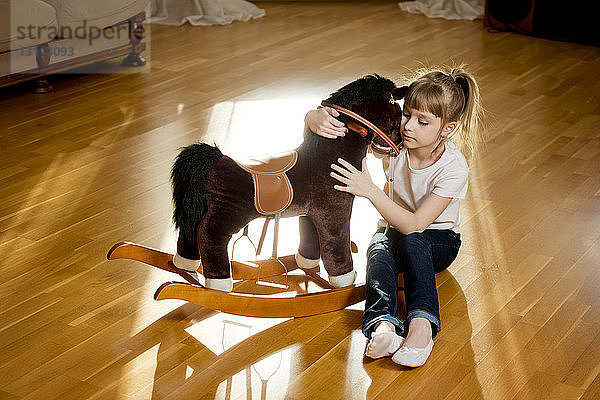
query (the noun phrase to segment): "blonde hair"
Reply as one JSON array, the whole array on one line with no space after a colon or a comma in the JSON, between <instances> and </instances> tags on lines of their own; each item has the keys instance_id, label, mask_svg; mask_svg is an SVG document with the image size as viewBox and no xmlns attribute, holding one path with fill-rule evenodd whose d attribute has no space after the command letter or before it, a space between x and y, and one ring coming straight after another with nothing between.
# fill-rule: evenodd
<instances>
[{"instance_id":1,"label":"blonde hair","mask_svg":"<svg viewBox=\"0 0 600 400\"><path fill-rule=\"evenodd\" d=\"M408 86L408 91L404 99L404 106L416 110L430 112L441 119L441 128L445 127L449 122L457 122L456 128L447 136L442 139L451 139L462 148L468 158L474 158L483 143L483 109L481 105L479 87L473 76L465 70L463 65L453 68L444 67L437 69L419 70Z\"/></svg>"}]
</instances>

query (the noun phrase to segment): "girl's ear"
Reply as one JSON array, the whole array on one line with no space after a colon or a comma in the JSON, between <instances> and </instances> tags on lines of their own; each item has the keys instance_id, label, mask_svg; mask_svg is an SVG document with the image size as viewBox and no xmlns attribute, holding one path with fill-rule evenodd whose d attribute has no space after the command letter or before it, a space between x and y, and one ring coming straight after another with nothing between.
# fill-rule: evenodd
<instances>
[{"instance_id":1,"label":"girl's ear","mask_svg":"<svg viewBox=\"0 0 600 400\"><path fill-rule=\"evenodd\" d=\"M452 132L456 128L458 124L456 121L452 121L447 124L443 131L445 133L443 134L448 134Z\"/></svg>"},{"instance_id":2,"label":"girl's ear","mask_svg":"<svg viewBox=\"0 0 600 400\"><path fill-rule=\"evenodd\" d=\"M396 88L392 91L392 95L395 100L397 101L404 98L406 95L408 91L409 87L407 86L401 86L403 87Z\"/></svg>"}]
</instances>

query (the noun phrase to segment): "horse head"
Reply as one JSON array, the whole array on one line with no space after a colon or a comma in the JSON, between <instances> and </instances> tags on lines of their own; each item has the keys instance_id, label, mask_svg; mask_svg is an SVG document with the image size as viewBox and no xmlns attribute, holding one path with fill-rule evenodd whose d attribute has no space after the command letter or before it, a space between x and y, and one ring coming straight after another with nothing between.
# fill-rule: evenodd
<instances>
[{"instance_id":1,"label":"horse head","mask_svg":"<svg viewBox=\"0 0 600 400\"><path fill-rule=\"evenodd\" d=\"M340 119L346 123L351 128L357 124L366 140L375 150L390 151L392 146L389 140L396 146L401 142L400 127L402 115L402 110L398 102L406 93L407 87L397 88L393 81L375 74L365 76L350 83L331 94L329 98L323 101L323 105L330 105L342 113ZM347 114L344 109L350 110ZM382 134L390 139L383 138Z\"/></svg>"}]
</instances>

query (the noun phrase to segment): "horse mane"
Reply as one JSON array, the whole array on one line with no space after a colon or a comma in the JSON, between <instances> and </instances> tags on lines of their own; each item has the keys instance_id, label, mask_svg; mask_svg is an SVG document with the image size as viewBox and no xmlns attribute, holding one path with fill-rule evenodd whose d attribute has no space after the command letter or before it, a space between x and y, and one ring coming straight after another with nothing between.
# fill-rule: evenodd
<instances>
[{"instance_id":1,"label":"horse mane","mask_svg":"<svg viewBox=\"0 0 600 400\"><path fill-rule=\"evenodd\" d=\"M359 99L372 100L378 99L381 96L387 92L392 92L397 86L390 80L376 74L369 74L344 86L329 96L325 101L342 107L349 108Z\"/></svg>"}]
</instances>

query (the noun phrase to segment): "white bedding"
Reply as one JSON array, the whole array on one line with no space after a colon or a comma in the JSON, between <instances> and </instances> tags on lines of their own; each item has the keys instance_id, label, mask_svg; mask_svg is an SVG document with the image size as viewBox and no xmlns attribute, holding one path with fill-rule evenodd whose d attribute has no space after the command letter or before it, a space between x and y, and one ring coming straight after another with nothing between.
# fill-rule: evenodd
<instances>
[{"instance_id":1,"label":"white bedding","mask_svg":"<svg viewBox=\"0 0 600 400\"><path fill-rule=\"evenodd\" d=\"M188 22L192 25L223 25L228 24L236 20L243 21L247 21L253 18L259 18L265 15L265 11L245 0L152 0L152 10L149 22L154 24L175 25L182 25Z\"/></svg>"},{"instance_id":2,"label":"white bedding","mask_svg":"<svg viewBox=\"0 0 600 400\"><path fill-rule=\"evenodd\" d=\"M443 18L451 20L464 19L470 20L481 19L484 13L484 0L418 0L398 3L399 7L404 11L415 14L423 14L430 18Z\"/></svg>"}]
</instances>

